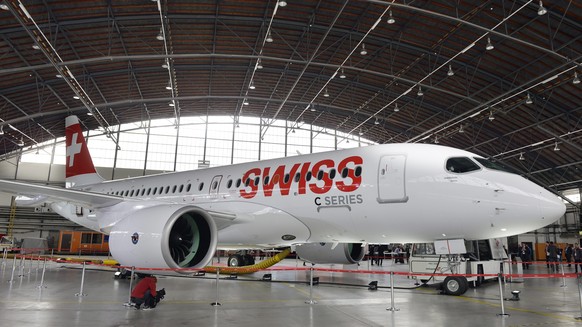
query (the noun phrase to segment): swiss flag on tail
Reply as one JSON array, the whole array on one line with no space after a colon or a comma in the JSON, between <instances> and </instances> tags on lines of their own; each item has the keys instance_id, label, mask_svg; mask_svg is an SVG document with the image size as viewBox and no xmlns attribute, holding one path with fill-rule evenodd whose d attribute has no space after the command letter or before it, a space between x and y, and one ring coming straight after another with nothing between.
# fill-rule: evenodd
<instances>
[{"instance_id":1,"label":"swiss flag on tail","mask_svg":"<svg viewBox=\"0 0 582 327\"><path fill-rule=\"evenodd\" d=\"M83 135L79 121L77 116L67 116L66 121L66 182L69 187L74 186L79 186L98 183L104 180L97 174Z\"/></svg>"}]
</instances>

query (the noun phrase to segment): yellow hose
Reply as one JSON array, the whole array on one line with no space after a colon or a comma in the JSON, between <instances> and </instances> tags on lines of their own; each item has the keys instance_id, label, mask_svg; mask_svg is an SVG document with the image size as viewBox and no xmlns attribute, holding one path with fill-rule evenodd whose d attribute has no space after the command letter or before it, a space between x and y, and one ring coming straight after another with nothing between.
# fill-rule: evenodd
<instances>
[{"instance_id":1,"label":"yellow hose","mask_svg":"<svg viewBox=\"0 0 582 327\"><path fill-rule=\"evenodd\" d=\"M206 266L203 270L208 273L216 273L217 269L220 269L220 273L231 274L247 274L256 272L263 269L268 268L274 265L279 262L286 257L291 253L291 249L288 248L283 251L270 258L256 264L248 266L239 267L217 266Z\"/></svg>"}]
</instances>

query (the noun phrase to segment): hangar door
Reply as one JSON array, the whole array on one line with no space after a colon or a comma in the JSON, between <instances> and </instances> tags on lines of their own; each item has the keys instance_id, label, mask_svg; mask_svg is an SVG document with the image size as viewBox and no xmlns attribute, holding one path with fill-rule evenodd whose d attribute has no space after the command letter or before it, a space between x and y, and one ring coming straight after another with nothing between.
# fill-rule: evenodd
<instances>
[{"instance_id":1,"label":"hangar door","mask_svg":"<svg viewBox=\"0 0 582 327\"><path fill-rule=\"evenodd\" d=\"M406 194L405 175L406 159L406 155L387 155L380 158L378 174L378 203L394 203L405 202L409 199Z\"/></svg>"}]
</instances>

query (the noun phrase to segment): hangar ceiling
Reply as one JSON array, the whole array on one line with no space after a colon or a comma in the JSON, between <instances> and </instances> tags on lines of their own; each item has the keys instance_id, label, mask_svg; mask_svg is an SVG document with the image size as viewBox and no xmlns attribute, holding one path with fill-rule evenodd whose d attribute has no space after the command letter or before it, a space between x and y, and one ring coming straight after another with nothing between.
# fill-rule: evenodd
<instances>
[{"instance_id":1,"label":"hangar ceiling","mask_svg":"<svg viewBox=\"0 0 582 327\"><path fill-rule=\"evenodd\" d=\"M43 142L64 135L64 116L78 114L86 128L110 130L113 125L140 120L201 115L260 116L267 126L274 119L285 119L297 123L301 121L357 134L380 143L413 142L437 143L464 149L502 162L544 186L556 190L582 187L582 84L574 84L582 75L582 1L471 0L467 1L356 1L256 0L234 1L68 1L25 1L3 0L0 4L0 140L0 160L6 160Z\"/></svg>"}]
</instances>

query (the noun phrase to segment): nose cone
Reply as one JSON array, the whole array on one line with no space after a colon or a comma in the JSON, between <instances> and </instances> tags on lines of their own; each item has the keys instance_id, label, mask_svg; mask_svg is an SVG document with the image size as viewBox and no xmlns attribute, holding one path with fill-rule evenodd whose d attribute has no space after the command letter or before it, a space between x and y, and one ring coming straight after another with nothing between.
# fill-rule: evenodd
<instances>
[{"instance_id":1,"label":"nose cone","mask_svg":"<svg viewBox=\"0 0 582 327\"><path fill-rule=\"evenodd\" d=\"M540 212L543 220L545 220L549 224L554 222L564 215L566 208L565 204L555 195L551 193L544 190L544 192L539 203Z\"/></svg>"}]
</instances>

